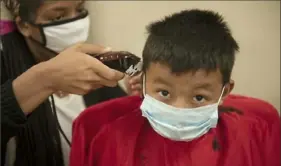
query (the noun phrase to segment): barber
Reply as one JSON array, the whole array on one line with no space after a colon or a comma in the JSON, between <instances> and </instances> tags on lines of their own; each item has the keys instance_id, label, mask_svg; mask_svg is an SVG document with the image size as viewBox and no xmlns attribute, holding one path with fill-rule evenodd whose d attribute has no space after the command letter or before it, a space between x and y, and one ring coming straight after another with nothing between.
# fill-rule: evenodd
<instances>
[{"instance_id":1,"label":"barber","mask_svg":"<svg viewBox=\"0 0 281 166\"><path fill-rule=\"evenodd\" d=\"M88 36L90 23L88 12L85 10L83 1L46 1L42 0L34 1L2 0L14 18L13 22L1 19L1 133L1 165L28 166L61 166L68 163L68 158L69 148L58 129L60 125L66 136L71 140L71 131L72 121L87 107L94 104L114 98L128 95L118 85L118 81L124 78L124 74L110 68L88 54L98 54L110 51L107 47L85 43ZM140 87L138 77L130 79L126 79L128 87L128 91L137 95Z\"/></svg>"}]
</instances>

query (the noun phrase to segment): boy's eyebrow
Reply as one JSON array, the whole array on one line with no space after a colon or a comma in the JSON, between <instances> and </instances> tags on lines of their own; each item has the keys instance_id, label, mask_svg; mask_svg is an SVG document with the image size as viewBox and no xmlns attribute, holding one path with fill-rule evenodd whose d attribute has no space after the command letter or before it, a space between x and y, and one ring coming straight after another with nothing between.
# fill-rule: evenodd
<instances>
[{"instance_id":1,"label":"boy's eyebrow","mask_svg":"<svg viewBox=\"0 0 281 166\"><path fill-rule=\"evenodd\" d=\"M165 79L161 77L156 77L156 79L152 82L157 83L159 83L164 84L170 86L173 84L171 83Z\"/></svg>"}]
</instances>

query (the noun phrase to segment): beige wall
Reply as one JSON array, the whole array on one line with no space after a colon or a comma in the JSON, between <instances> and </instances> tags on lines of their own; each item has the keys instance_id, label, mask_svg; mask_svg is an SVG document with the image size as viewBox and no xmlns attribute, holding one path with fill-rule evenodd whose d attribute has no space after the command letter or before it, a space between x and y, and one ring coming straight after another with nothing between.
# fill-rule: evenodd
<instances>
[{"instance_id":1,"label":"beige wall","mask_svg":"<svg viewBox=\"0 0 281 166\"><path fill-rule=\"evenodd\" d=\"M191 8L210 9L217 11L224 15L232 30L234 36L240 44L241 50L237 57L236 65L235 65L233 77L237 83L233 93L236 93L258 97L270 102L280 111L280 2L276 1L263 2L259 1L251 1L247 2L237 1L156 1L90 1L88 5L91 15L92 23L90 41L108 46L118 50L128 50L141 56L142 49L146 38L145 30L145 26L152 21L159 19L168 14L185 9Z\"/></svg>"}]
</instances>

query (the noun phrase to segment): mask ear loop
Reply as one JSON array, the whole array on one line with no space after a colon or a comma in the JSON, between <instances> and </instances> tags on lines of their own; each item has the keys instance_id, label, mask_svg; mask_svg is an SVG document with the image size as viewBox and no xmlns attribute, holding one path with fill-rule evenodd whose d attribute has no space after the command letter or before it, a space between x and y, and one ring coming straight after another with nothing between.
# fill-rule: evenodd
<instances>
[{"instance_id":1,"label":"mask ear loop","mask_svg":"<svg viewBox=\"0 0 281 166\"><path fill-rule=\"evenodd\" d=\"M142 82L143 82L142 89L143 97L145 97L146 92L146 88L145 84L146 82L146 78L145 73L143 73L143 77Z\"/></svg>"},{"instance_id":2,"label":"mask ear loop","mask_svg":"<svg viewBox=\"0 0 281 166\"><path fill-rule=\"evenodd\" d=\"M41 24L37 24L29 21L28 23L37 28L38 28L40 35L42 41L41 42L33 38L32 36L28 38L30 39L44 47L45 47L47 43L46 36L44 32L44 29L42 25Z\"/></svg>"},{"instance_id":3,"label":"mask ear loop","mask_svg":"<svg viewBox=\"0 0 281 166\"><path fill-rule=\"evenodd\" d=\"M217 103L220 104L221 100L222 99L225 88L225 86L223 86L222 91L219 98Z\"/></svg>"},{"instance_id":4,"label":"mask ear loop","mask_svg":"<svg viewBox=\"0 0 281 166\"><path fill-rule=\"evenodd\" d=\"M212 143L212 148L215 152L216 151L220 150L220 144L218 138L218 134L216 130L216 128L213 129L214 135L214 137ZM223 86L221 94L217 103L218 103L219 106L220 103L225 89L225 86Z\"/></svg>"}]
</instances>

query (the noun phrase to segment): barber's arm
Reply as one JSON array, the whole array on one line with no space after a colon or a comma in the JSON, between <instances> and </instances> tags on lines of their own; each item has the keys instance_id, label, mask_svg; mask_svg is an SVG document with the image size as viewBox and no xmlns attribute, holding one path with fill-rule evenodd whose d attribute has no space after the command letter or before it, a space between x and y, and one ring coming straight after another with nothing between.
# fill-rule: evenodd
<instances>
[{"instance_id":1,"label":"barber's arm","mask_svg":"<svg viewBox=\"0 0 281 166\"><path fill-rule=\"evenodd\" d=\"M79 44L67 49L55 57L48 61L40 63L27 71L13 81L13 90L17 100L23 112L30 113L53 93L60 90L69 93L82 95L94 89L100 88L102 86L107 86L112 87L116 86L118 81L123 78L123 74L109 68L96 59L84 53L96 53L105 51L103 47L87 44Z\"/></svg>"},{"instance_id":2,"label":"barber's arm","mask_svg":"<svg viewBox=\"0 0 281 166\"><path fill-rule=\"evenodd\" d=\"M118 81L123 78L123 74L117 71L110 69L94 58L84 53L103 52L105 51L103 47L87 44L79 44L64 51L51 60L37 64L13 80L9 80L4 70L3 63L1 67L1 120L2 136L8 139L12 136L14 136L20 126L26 122L26 114L30 113L50 96L50 95L59 90L70 93L77 94L85 94L93 89L99 88L102 86L107 86L112 87L116 86ZM7 140L2 137L2 141Z\"/></svg>"}]
</instances>

